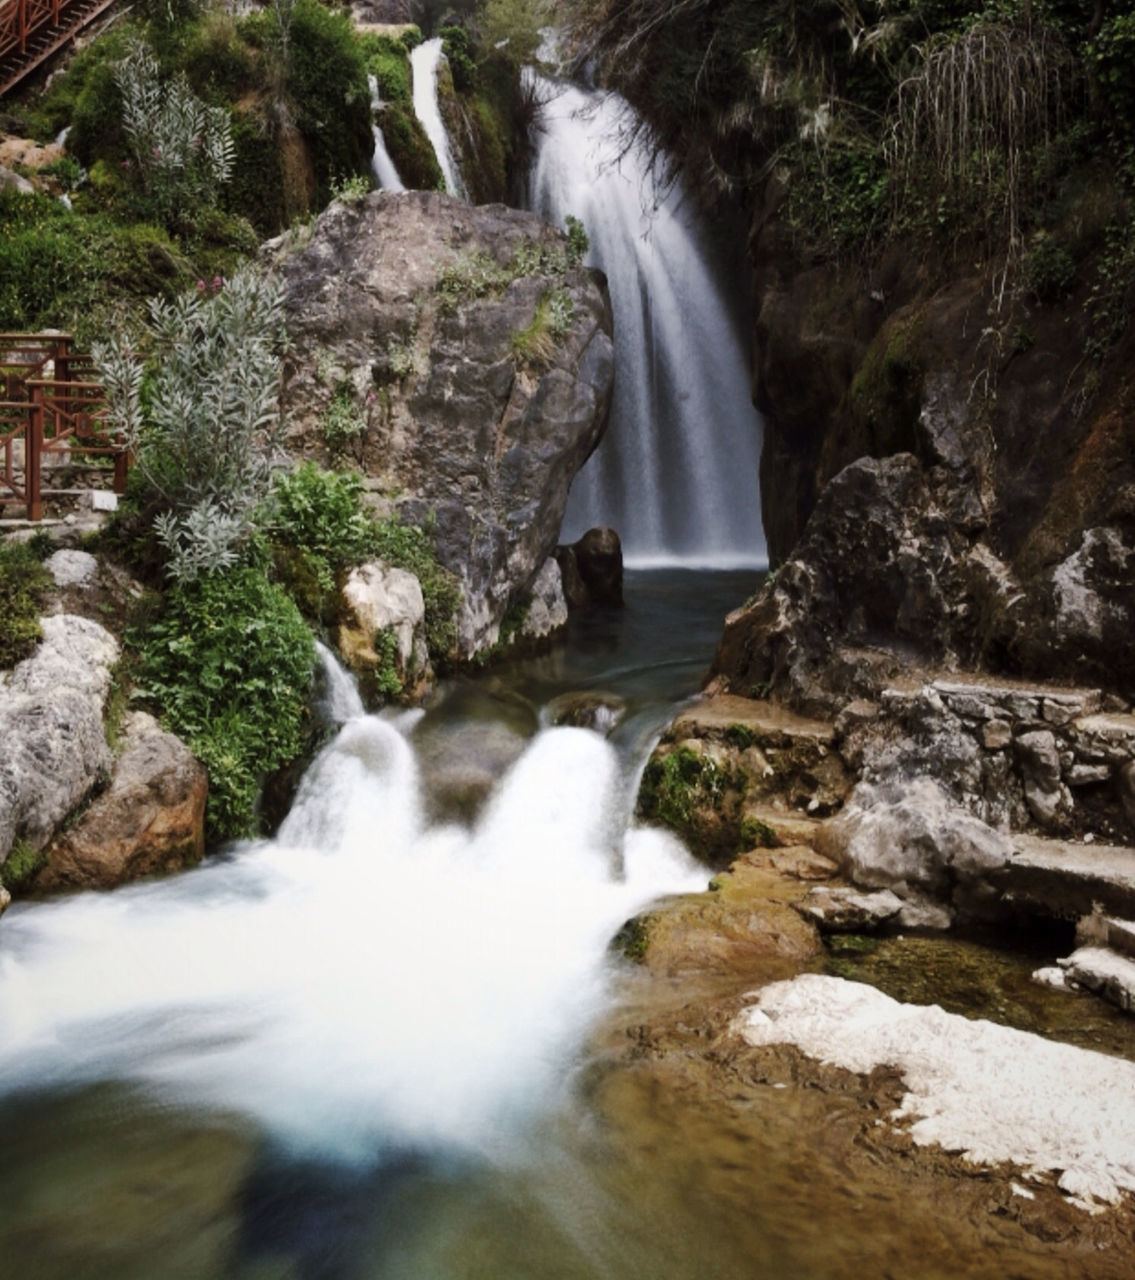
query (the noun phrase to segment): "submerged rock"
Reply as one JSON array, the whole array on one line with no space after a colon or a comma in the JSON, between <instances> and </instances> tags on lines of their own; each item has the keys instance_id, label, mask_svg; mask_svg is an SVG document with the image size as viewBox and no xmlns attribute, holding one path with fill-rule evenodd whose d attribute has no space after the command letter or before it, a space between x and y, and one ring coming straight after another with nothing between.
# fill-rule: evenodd
<instances>
[{"instance_id":1,"label":"submerged rock","mask_svg":"<svg viewBox=\"0 0 1135 1280\"><path fill-rule=\"evenodd\" d=\"M554 550L572 478L598 442L606 423L614 371L610 308L600 277L567 261L565 237L535 216L498 205L476 207L434 192L374 193L353 204L333 203L304 237L282 237L264 249L284 285L289 338L286 405L296 450L325 455L334 443L352 450L356 462L387 489L391 507L408 522L432 527L439 561L459 577L465 595L457 626L457 656L467 658L497 642L508 606L525 598ZM348 408L353 430L346 441L329 439L324 428L331 403Z\"/></svg>"},{"instance_id":2,"label":"submerged rock","mask_svg":"<svg viewBox=\"0 0 1135 1280\"><path fill-rule=\"evenodd\" d=\"M621 607L623 603L623 558L620 538L615 530L608 528L593 528L584 533L577 542L557 547L556 556L563 574L565 595L571 608L583 610L601 606Z\"/></svg>"}]
</instances>

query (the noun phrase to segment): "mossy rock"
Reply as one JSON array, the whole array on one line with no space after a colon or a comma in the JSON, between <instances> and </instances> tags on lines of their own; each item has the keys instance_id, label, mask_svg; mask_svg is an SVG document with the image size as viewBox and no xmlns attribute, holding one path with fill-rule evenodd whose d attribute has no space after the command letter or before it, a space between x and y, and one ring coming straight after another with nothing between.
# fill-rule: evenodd
<instances>
[{"instance_id":1,"label":"mossy rock","mask_svg":"<svg viewBox=\"0 0 1135 1280\"><path fill-rule=\"evenodd\" d=\"M655 750L644 771L637 803L638 816L670 828L683 839L695 856L713 866L725 866L737 852L740 839L740 812L746 781L743 774L733 766L720 763L687 743L670 748L663 746Z\"/></svg>"}]
</instances>

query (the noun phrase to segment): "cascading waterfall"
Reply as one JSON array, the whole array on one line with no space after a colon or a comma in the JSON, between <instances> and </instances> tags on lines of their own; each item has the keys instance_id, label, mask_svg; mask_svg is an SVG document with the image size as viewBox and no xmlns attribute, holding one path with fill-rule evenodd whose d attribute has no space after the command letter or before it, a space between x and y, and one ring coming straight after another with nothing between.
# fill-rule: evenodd
<instances>
[{"instance_id":1,"label":"cascading waterfall","mask_svg":"<svg viewBox=\"0 0 1135 1280\"><path fill-rule=\"evenodd\" d=\"M376 76L368 74L368 83L371 95L372 127L374 142L374 150L372 160L372 172L379 188L394 192L404 192L406 189L388 152L382 130L377 121L378 114L384 105L379 90Z\"/></svg>"},{"instance_id":2,"label":"cascading waterfall","mask_svg":"<svg viewBox=\"0 0 1135 1280\"><path fill-rule=\"evenodd\" d=\"M448 135L440 110L437 91L437 72L443 49L442 38L434 38L417 46L411 53L412 90L414 110L434 149L449 194L467 199L467 192L458 166L452 153Z\"/></svg>"},{"instance_id":3,"label":"cascading waterfall","mask_svg":"<svg viewBox=\"0 0 1135 1280\"><path fill-rule=\"evenodd\" d=\"M611 525L620 532L627 561L722 565L767 563L757 486L762 424L752 404L747 353L703 225L678 184L667 189L643 144L624 148L632 109L616 94L593 92L537 76L539 92L546 101L531 178L532 209L562 227L568 214L581 219L590 239L589 261L608 276L615 324L617 370L611 418L606 438L572 486L562 539L569 542L593 525Z\"/></svg>"},{"instance_id":4,"label":"cascading waterfall","mask_svg":"<svg viewBox=\"0 0 1135 1280\"><path fill-rule=\"evenodd\" d=\"M252 1117L293 1155L373 1163L402 1150L507 1155L510 1135L561 1087L574 1042L605 994L605 944L625 918L657 894L703 887L705 881L676 842L658 830L623 830L619 763L611 744L585 729L541 730L507 776L474 829L429 825L422 813L414 748L396 728L376 716L354 716L310 769L277 840L243 846L192 873L116 892L12 909L4 920L0 961L0 1094L23 1087L62 1088L103 1079L138 1083L163 1100Z\"/></svg>"}]
</instances>

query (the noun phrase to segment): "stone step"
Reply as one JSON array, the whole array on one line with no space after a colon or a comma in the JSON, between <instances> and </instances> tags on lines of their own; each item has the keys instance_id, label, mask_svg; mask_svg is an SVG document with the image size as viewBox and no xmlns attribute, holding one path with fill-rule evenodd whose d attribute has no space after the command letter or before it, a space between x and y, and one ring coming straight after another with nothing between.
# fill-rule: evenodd
<instances>
[{"instance_id":1,"label":"stone step","mask_svg":"<svg viewBox=\"0 0 1135 1280\"><path fill-rule=\"evenodd\" d=\"M830 722L803 717L776 703L730 695L718 695L700 699L681 711L666 732L667 741L693 738L720 739L742 748L752 740L762 745L787 746L794 741L804 739L828 746L834 741L835 730Z\"/></svg>"},{"instance_id":2,"label":"stone step","mask_svg":"<svg viewBox=\"0 0 1135 1280\"><path fill-rule=\"evenodd\" d=\"M1090 990L1128 1013L1135 1012L1135 960L1106 947L1081 947L1058 963L1070 985Z\"/></svg>"},{"instance_id":3,"label":"stone step","mask_svg":"<svg viewBox=\"0 0 1135 1280\"><path fill-rule=\"evenodd\" d=\"M821 825L821 821L795 811L788 811L767 805L745 805L742 814L742 829L748 823L750 832L755 831L761 837L757 844L769 847L788 847L802 845L811 845L817 831Z\"/></svg>"},{"instance_id":4,"label":"stone step","mask_svg":"<svg viewBox=\"0 0 1135 1280\"><path fill-rule=\"evenodd\" d=\"M1135 849L1125 846L1082 843L1017 834L1012 837L1013 853L1009 863L990 877L1007 901L1017 904L1032 912L1067 919L1080 919L1100 911L1120 921L1135 917Z\"/></svg>"},{"instance_id":5,"label":"stone step","mask_svg":"<svg viewBox=\"0 0 1135 1280\"><path fill-rule=\"evenodd\" d=\"M1076 931L1076 942L1078 947L1107 947L1119 953L1135 958L1135 920L1128 920L1109 915L1101 909L1097 909L1079 921Z\"/></svg>"}]
</instances>

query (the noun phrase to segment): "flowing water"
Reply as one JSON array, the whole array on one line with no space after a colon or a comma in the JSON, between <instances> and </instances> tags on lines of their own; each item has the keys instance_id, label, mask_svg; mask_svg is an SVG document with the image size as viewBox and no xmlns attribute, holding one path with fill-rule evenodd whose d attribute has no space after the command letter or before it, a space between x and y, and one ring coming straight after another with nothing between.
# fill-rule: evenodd
<instances>
[{"instance_id":1,"label":"flowing water","mask_svg":"<svg viewBox=\"0 0 1135 1280\"><path fill-rule=\"evenodd\" d=\"M440 112L437 89L438 64L443 55L442 38L434 38L417 46L411 53L412 90L414 110L434 149L449 194L466 199L466 191L459 168L453 155L445 125Z\"/></svg>"},{"instance_id":2,"label":"flowing water","mask_svg":"<svg viewBox=\"0 0 1135 1280\"><path fill-rule=\"evenodd\" d=\"M568 214L581 219L591 242L588 260L608 276L615 325L617 370L611 418L606 438L572 486L563 537L571 541L591 526L610 525L619 531L628 560L635 563L752 564L766 561L757 485L762 424L751 402L749 362L722 264L716 257L709 230L679 185L666 186L643 144L627 145L631 109L617 96L536 77L544 105L530 185L531 208L562 227Z\"/></svg>"},{"instance_id":3,"label":"flowing water","mask_svg":"<svg viewBox=\"0 0 1135 1280\"><path fill-rule=\"evenodd\" d=\"M628 820L635 779L652 732L697 684L725 611L757 585L753 573L710 576L677 572L631 576L626 612L597 615L565 651L457 689L426 718L367 716L328 654L322 653L322 714L343 724L311 767L275 840L238 844L189 874L108 893L13 906L0 930L0 1254L20 1277L87 1276L432 1276L482 1273L441 1267L436 1258L488 1229L483 1206L511 1200L548 1160L548 1126L571 1105L573 1073L586 1030L607 1003L613 971L606 947L624 919L661 893L703 888L706 876L671 837ZM484 705L502 707L515 754L471 825L434 821L425 798L430 763L423 743L463 730L471 696L482 705L475 741L489 742ZM566 689L601 689L623 698L627 716L611 741L587 729L548 727L541 706ZM89 1254L96 1217L101 1245Z\"/></svg>"},{"instance_id":4,"label":"flowing water","mask_svg":"<svg viewBox=\"0 0 1135 1280\"><path fill-rule=\"evenodd\" d=\"M378 114L384 105L380 96L377 79L374 75L368 75L368 84L371 96L372 128L374 143L374 150L372 158L372 172L378 188L394 192L404 192L406 189L388 152L382 130L377 122Z\"/></svg>"}]
</instances>

